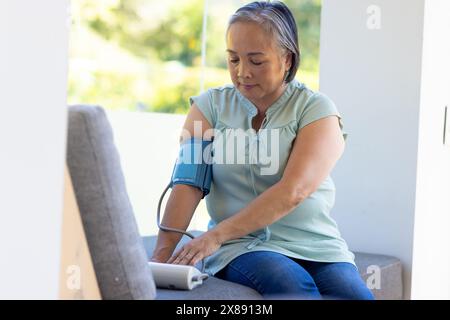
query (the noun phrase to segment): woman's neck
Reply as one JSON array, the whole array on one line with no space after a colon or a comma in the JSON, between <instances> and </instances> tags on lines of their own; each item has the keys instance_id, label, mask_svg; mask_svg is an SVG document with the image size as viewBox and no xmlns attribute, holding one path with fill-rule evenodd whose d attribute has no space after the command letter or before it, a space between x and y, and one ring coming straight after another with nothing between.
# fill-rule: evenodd
<instances>
[{"instance_id":1,"label":"woman's neck","mask_svg":"<svg viewBox=\"0 0 450 320\"><path fill-rule=\"evenodd\" d=\"M281 96L284 92L287 86L287 83L283 82L283 84L275 91L268 96L264 97L264 99L259 100L255 101L251 101L256 107L258 110L258 114L256 115L263 118L268 108L276 102Z\"/></svg>"}]
</instances>

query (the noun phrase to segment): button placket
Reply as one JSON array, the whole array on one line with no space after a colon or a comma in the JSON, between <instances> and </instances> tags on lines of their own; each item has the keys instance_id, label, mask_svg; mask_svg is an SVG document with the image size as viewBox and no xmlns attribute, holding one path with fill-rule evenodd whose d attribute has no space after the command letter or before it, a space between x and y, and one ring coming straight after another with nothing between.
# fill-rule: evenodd
<instances>
[{"instance_id":1,"label":"button placket","mask_svg":"<svg viewBox=\"0 0 450 320\"><path fill-rule=\"evenodd\" d=\"M257 156L257 135L253 134L253 132L252 131L252 136L250 137L249 146L249 169L250 173L251 185L253 192L255 196L258 196L255 185L254 166L255 162L256 164L257 158L256 159L255 158L255 154ZM256 153L255 151L256 148Z\"/></svg>"}]
</instances>

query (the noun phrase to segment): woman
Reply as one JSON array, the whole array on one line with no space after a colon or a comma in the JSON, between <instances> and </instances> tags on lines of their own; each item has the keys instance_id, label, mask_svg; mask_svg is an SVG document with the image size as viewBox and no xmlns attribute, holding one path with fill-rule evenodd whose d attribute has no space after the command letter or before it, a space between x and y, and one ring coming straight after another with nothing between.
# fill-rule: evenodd
<instances>
[{"instance_id":1,"label":"woman","mask_svg":"<svg viewBox=\"0 0 450 320\"><path fill-rule=\"evenodd\" d=\"M294 79L300 60L296 24L290 11L282 2L253 2L237 10L230 20L226 36L228 59L228 67L233 84L213 89L190 99L191 107L183 129L198 138L220 140L230 144L232 130L246 131L249 142L237 154L246 156L246 162L216 162L216 155L212 166L213 180L206 202L211 219L206 232L173 254L180 237L178 233L160 232L152 261L194 265L206 256L206 270L211 275L254 288L265 297L296 297L308 299L332 298L343 299L374 299L362 280L354 261L354 256L340 235L336 224L329 214L334 203L335 189L329 174L343 152L346 137L339 113L331 100L321 93L315 93ZM174 186L166 207L163 225L186 230L196 207L203 195L200 190L192 186L180 184ZM258 161L258 156L265 152L270 153L273 166L267 170L267 162ZM194 129L194 123L201 124L201 133ZM272 139L264 138L269 131ZM214 146L215 153L220 149Z\"/></svg>"}]
</instances>

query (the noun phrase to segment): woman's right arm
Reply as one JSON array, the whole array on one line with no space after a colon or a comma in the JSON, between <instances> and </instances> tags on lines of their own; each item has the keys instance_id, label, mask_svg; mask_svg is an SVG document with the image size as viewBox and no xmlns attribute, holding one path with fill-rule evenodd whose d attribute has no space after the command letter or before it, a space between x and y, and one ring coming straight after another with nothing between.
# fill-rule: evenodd
<instances>
[{"instance_id":1,"label":"woman's right arm","mask_svg":"<svg viewBox=\"0 0 450 320\"><path fill-rule=\"evenodd\" d=\"M184 230L187 229L197 206L202 198L202 191L195 187L188 185L178 184L173 187L166 205L161 225L168 227ZM189 133L191 137L201 138L209 141L213 135L205 131L212 128L211 125L194 103L191 107L183 126L183 132ZM179 233L159 230L156 246L152 256L151 261L160 262L165 262L171 257L174 250L183 235ZM187 137L181 133L180 143ZM201 130L194 130L194 126L201 126Z\"/></svg>"}]
</instances>

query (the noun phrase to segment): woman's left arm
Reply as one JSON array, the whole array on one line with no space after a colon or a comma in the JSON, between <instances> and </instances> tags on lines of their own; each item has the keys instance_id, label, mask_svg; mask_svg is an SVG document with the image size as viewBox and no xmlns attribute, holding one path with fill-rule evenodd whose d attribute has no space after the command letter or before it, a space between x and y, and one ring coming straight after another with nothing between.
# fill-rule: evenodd
<instances>
[{"instance_id":1,"label":"woman's left arm","mask_svg":"<svg viewBox=\"0 0 450 320\"><path fill-rule=\"evenodd\" d=\"M296 138L287 164L281 180L263 193L237 214L219 223L213 231L222 243L228 240L238 238L265 227L285 216L301 203L306 198L315 191L329 174L344 151L345 144L339 124L337 116L330 116L313 122L300 129Z\"/></svg>"},{"instance_id":2,"label":"woman's left arm","mask_svg":"<svg viewBox=\"0 0 450 320\"><path fill-rule=\"evenodd\" d=\"M339 124L337 116L329 116L308 124L299 131L296 138L286 167L281 180L262 193L247 206L231 217L221 222L214 228L188 243L172 258L170 262L185 264L193 264L210 255L219 248L221 244L229 240L239 238L269 225L287 215L305 199L314 192L329 174L344 151L345 144ZM183 257L188 255L189 259Z\"/></svg>"}]
</instances>

